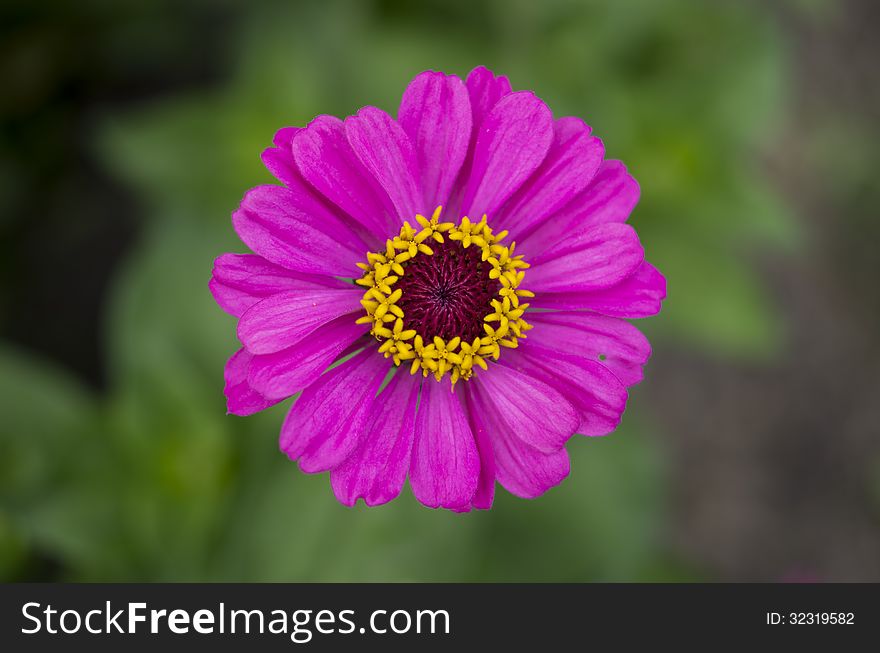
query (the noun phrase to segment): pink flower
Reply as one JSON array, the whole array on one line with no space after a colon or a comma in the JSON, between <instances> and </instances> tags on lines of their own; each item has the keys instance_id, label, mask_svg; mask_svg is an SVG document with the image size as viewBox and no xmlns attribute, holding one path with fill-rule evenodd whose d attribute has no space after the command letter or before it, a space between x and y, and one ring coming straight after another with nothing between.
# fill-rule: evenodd
<instances>
[{"instance_id":1,"label":"pink flower","mask_svg":"<svg viewBox=\"0 0 880 653\"><path fill-rule=\"evenodd\" d=\"M280 448L307 473L330 471L333 490L340 503L378 505L397 497L408 475L415 497L426 506L463 510L491 507L496 480L517 497L535 498L562 481L570 471L565 445L572 434L603 435L615 430L624 410L629 386L639 382L651 349L646 338L626 320L656 314L665 295L665 278L647 262L635 230L625 223L639 196L639 186L619 161L604 160L604 145L579 118L553 118L548 107L530 91L513 92L507 79L479 66L466 79L429 71L418 75L405 90L396 120L378 108L366 107L344 120L320 115L304 128L281 128L262 160L283 185L264 185L247 191L232 220L237 233L254 254L224 254L216 260L210 288L219 306L239 319L237 334L243 346L227 363L225 392L231 414L250 415L300 392L281 428Z\"/></svg>"}]
</instances>

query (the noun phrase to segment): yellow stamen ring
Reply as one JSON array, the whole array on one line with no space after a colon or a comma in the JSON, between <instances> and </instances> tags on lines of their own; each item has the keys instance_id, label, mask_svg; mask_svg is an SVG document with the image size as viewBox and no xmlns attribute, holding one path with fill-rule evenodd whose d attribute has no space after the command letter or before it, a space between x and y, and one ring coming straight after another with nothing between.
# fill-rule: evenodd
<instances>
[{"instance_id":1,"label":"yellow stamen ring","mask_svg":"<svg viewBox=\"0 0 880 653\"><path fill-rule=\"evenodd\" d=\"M509 247L500 243L509 233L505 231L495 234L488 225L486 214L475 224L465 215L458 225L440 221L443 206L437 206L430 219L416 214L415 221L419 229L405 221L398 235L386 241L384 252L367 252L367 262L357 264L364 274L354 282L366 289L361 302L366 314L357 320L357 324L371 324L370 333L380 342L379 351L397 366L409 360L411 374L433 375L438 382L449 372L453 385L460 379L469 380L477 367L488 370L487 359L498 360L502 347L515 348L532 326L522 318L530 304L520 302L520 298L534 297L534 293L521 288L528 265L521 255L515 255L515 241ZM499 283L498 295L490 301L493 311L483 317L483 335L463 343L458 335L447 340L434 335L427 344L413 328L406 328L406 317L398 304L403 294L401 288L392 288L406 273L407 264L418 256L434 256L431 242L442 244L447 240L459 242L462 248L478 247L481 251L480 259L490 265L489 278Z\"/></svg>"}]
</instances>

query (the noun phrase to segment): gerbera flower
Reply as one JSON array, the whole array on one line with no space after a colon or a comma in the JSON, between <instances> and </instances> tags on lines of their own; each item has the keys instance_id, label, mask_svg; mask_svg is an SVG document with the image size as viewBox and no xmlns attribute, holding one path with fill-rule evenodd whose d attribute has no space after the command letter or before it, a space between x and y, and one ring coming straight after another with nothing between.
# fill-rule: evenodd
<instances>
[{"instance_id":1,"label":"gerbera flower","mask_svg":"<svg viewBox=\"0 0 880 653\"><path fill-rule=\"evenodd\" d=\"M655 315L665 294L665 279L647 262L635 230L625 223L639 196L639 187L620 162L604 160L604 145L578 117L553 118L549 108L530 91L513 92L507 79L478 66L466 79L431 71L417 75L404 92L396 119L370 106L343 120L320 115L304 128L281 128L262 160L282 184L250 189L233 215L234 230L255 254L225 254L216 259L210 288L219 305L239 319L237 334L243 346L227 363L225 392L231 414L249 415L299 393L281 429L280 448L307 473L329 472L333 491L341 503L377 505L397 497L408 475L415 497L426 506L463 510L491 507L496 481L516 496L534 498L561 482L570 472L565 444L574 433L595 436L614 431L625 407L628 386L639 382L651 348L643 335L624 319Z\"/></svg>"}]
</instances>

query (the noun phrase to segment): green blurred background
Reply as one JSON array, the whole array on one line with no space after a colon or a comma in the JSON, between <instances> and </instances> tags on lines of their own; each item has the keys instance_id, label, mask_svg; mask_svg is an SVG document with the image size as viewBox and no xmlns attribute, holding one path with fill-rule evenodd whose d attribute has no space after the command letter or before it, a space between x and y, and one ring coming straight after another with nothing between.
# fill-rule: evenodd
<instances>
[{"instance_id":1,"label":"green blurred background","mask_svg":"<svg viewBox=\"0 0 880 653\"><path fill-rule=\"evenodd\" d=\"M0 16L0 580L243 580L270 581L549 580L880 580L880 303L878 259L878 4L870 0L754 2L632 0L289 2L4 0ZM581 115L642 184L642 199L633 216L650 258L668 277L669 297L660 316L641 323L656 348L643 384L635 388L620 430L607 438L571 440L572 476L537 501L523 501L501 492L492 512L458 515L424 509L408 493L384 508L342 508L333 498L326 475L305 476L278 451L277 434L288 402L250 419L225 416L222 365L235 348L234 320L215 307L206 286L214 256L244 249L231 230L230 215L246 188L272 180L258 159L277 127L303 124L318 113L346 115L369 103L394 112L407 80L428 67L464 75L479 63L509 76L515 88L532 88L560 115Z\"/></svg>"}]
</instances>

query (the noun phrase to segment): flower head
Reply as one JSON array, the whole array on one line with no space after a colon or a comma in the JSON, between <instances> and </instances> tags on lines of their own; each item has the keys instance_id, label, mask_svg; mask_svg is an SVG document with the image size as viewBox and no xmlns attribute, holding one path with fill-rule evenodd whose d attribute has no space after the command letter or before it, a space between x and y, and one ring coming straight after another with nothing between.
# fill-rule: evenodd
<instances>
[{"instance_id":1,"label":"flower head","mask_svg":"<svg viewBox=\"0 0 880 653\"><path fill-rule=\"evenodd\" d=\"M534 498L562 481L570 470L565 444L572 434L603 435L615 429L624 410L628 386L639 382L651 349L645 337L626 320L656 314L665 295L665 279L647 262L636 232L625 223L639 196L638 185L619 161L604 160L603 144L579 118L553 118L547 106L531 92L513 92L507 79L479 66L465 80L431 71L418 75L405 90L396 120L376 107L366 107L344 120L320 115L305 127L280 129L262 160L283 185L260 186L247 192L232 218L236 232L255 254L225 254L216 260L210 288L220 306L237 318L241 349L226 363L226 393L229 412L246 416L299 393L282 426L281 449L307 473L330 471L333 491L342 503L382 504L398 496L407 477L419 502L460 511L491 507L496 481L516 496Z\"/></svg>"}]
</instances>

